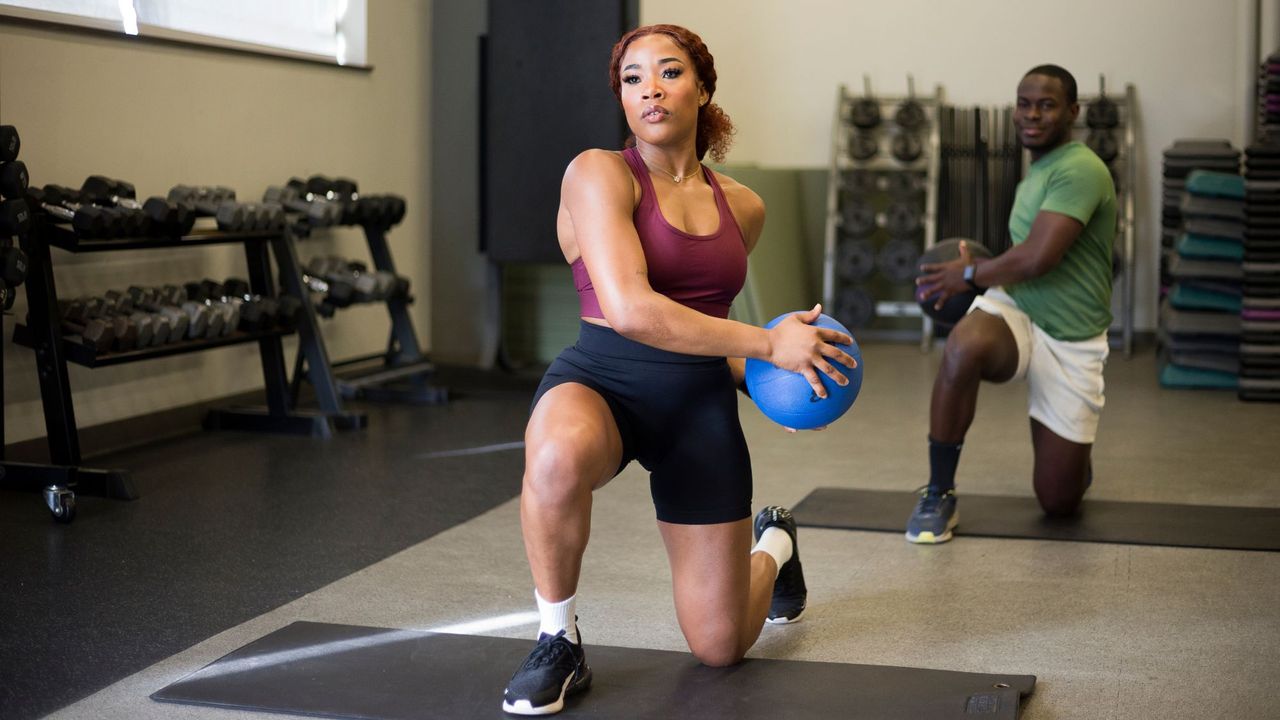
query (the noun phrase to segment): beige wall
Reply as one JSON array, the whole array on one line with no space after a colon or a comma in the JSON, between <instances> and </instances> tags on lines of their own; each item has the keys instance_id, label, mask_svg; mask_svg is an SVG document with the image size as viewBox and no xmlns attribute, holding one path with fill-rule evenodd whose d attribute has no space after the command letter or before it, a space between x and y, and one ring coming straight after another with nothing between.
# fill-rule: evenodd
<instances>
[{"instance_id":1,"label":"beige wall","mask_svg":"<svg viewBox=\"0 0 1280 720\"><path fill-rule=\"evenodd\" d=\"M1078 0L1072 3L1019 0L896 0L892 2L846 2L842 0L642 0L642 23L669 22L688 26L703 37L716 58L719 83L717 98L734 119L739 132L728 162L787 168L825 167L829 164L831 128L837 87L842 83L861 90L863 74L869 74L878 92L905 94L907 73L913 73L917 90L943 84L949 102L959 105L1010 103L1019 73L1041 62L1056 62L1076 75L1082 94L1096 93L1099 73L1107 75L1109 91L1135 84L1139 109L1138 237L1137 328L1150 330L1155 324L1161 152L1178 137L1220 137L1243 143L1249 92L1257 62L1241 61L1253 0L1193 0L1171 3L1166 0ZM1263 56L1277 48L1264 41ZM1277 3L1264 0L1264 14Z\"/></svg>"},{"instance_id":2,"label":"beige wall","mask_svg":"<svg viewBox=\"0 0 1280 720\"><path fill-rule=\"evenodd\" d=\"M388 236L400 271L412 277L417 302L412 311L421 343L428 348L430 254L429 223L430 4L407 0L374 0L369 3L369 72L191 47L146 42L0 21L0 120L17 126L22 136L22 155L36 184L54 183L77 186L88 174L105 174L131 180L141 195L164 194L174 184L221 184L233 187L241 198L258 199L267 186L314 173L353 177L366 192L394 192L408 198L408 215ZM82 427L261 387L262 373L256 345L248 345L96 370L71 366L77 421ZM100 293L110 288L245 275L243 252L238 246L75 255L54 250L55 277L60 297ZM45 434L33 353L10 342L12 318L5 318L5 441L13 442ZM322 326L331 357L342 358L382 350L388 336L386 313L379 305L350 310ZM322 253L368 258L360 232L346 229L318 234L298 248L303 258ZM24 295L14 309L18 320L26 314ZM286 357L292 362L294 341L288 340Z\"/></svg>"}]
</instances>

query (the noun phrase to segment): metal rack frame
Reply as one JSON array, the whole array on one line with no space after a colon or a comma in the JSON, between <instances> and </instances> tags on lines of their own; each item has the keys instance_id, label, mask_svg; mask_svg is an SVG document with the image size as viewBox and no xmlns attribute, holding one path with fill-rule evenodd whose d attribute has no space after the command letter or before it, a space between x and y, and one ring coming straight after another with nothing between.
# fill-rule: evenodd
<instances>
[{"instance_id":1,"label":"metal rack frame","mask_svg":"<svg viewBox=\"0 0 1280 720\"><path fill-rule=\"evenodd\" d=\"M861 170L884 173L905 172L924 173L925 206L921 218L923 235L922 252L933 246L937 240L938 180L941 145L939 131L940 108L946 103L942 85L935 86L933 95L875 95L885 125L894 125L889 119L902 103L913 100L921 105L925 112L927 132L920 134L924 150L921 157L910 163L899 161L889 153L881 152L873 159L866 161L853 160L848 150L848 137L853 127L847 118L850 106L861 98L851 94L845 84L838 86L832 128L823 261L823 302L829 313L835 311L839 279L835 270L838 259L838 237L841 220L840 193L844 171ZM919 341L923 350L928 348L933 332L933 321L922 312L916 302L876 299L875 317L920 317ZM917 334L912 330L854 328L862 338L898 340L912 339ZM888 143L893 133L880 130L882 151Z\"/></svg>"}]
</instances>

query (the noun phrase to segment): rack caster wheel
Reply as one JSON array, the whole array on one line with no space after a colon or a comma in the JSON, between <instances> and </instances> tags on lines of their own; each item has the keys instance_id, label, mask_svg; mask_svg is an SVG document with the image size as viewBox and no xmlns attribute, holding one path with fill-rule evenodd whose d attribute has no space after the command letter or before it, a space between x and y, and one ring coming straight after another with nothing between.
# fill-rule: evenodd
<instances>
[{"instance_id":1,"label":"rack caster wheel","mask_svg":"<svg viewBox=\"0 0 1280 720\"><path fill-rule=\"evenodd\" d=\"M45 503L55 520L62 523L69 523L74 519L76 508L74 491L57 485L45 488L43 492Z\"/></svg>"}]
</instances>

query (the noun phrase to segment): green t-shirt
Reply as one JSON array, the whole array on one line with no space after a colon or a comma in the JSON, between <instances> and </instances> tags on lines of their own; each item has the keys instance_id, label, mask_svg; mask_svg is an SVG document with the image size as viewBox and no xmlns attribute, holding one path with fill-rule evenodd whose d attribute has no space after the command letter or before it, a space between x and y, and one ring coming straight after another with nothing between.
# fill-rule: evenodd
<instances>
[{"instance_id":1,"label":"green t-shirt","mask_svg":"<svg viewBox=\"0 0 1280 720\"><path fill-rule=\"evenodd\" d=\"M1111 323L1112 253L1116 230L1116 198L1113 182L1106 166L1091 149L1079 142L1068 142L1032 163L1026 177L1019 183L1009 223L1013 245L1020 244L1026 240L1036 216L1043 211L1055 212L1076 219L1084 225L1082 232L1069 248L1058 265L1042 276L1004 287L1020 309L1053 338L1065 341L1077 341L1095 337L1108 329Z\"/></svg>"}]
</instances>

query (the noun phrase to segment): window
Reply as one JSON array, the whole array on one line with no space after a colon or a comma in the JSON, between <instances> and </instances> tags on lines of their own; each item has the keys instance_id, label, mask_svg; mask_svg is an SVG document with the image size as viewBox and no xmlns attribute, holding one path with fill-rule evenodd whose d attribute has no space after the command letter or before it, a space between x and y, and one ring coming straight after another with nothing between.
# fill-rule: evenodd
<instances>
[{"instance_id":1,"label":"window","mask_svg":"<svg viewBox=\"0 0 1280 720\"><path fill-rule=\"evenodd\" d=\"M140 36L210 45L353 66L366 66L366 0L0 0L0 15L83 27Z\"/></svg>"}]
</instances>

